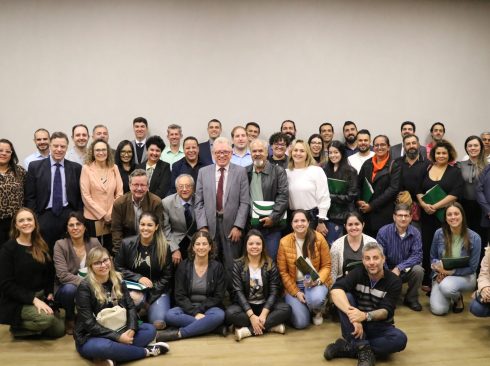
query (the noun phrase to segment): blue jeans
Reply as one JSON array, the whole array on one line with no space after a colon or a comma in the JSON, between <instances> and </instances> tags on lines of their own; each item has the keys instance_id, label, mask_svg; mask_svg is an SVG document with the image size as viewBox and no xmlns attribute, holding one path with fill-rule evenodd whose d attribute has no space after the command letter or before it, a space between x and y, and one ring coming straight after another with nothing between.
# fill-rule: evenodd
<instances>
[{"instance_id":1,"label":"blue jeans","mask_svg":"<svg viewBox=\"0 0 490 366\"><path fill-rule=\"evenodd\" d=\"M450 308L454 302L458 300L462 291L473 291L476 285L476 275L474 274L464 276L447 276L439 283L433 281L430 299L430 306L431 312L435 315L444 315L448 313Z\"/></svg>"},{"instance_id":2,"label":"blue jeans","mask_svg":"<svg viewBox=\"0 0 490 366\"><path fill-rule=\"evenodd\" d=\"M182 308L178 307L174 307L166 313L165 320L168 325L180 328L180 333L182 338L186 338L206 334L213 331L224 322L225 314L223 310L217 307L210 308L204 313L205 317L198 320L193 316L186 314Z\"/></svg>"},{"instance_id":3,"label":"blue jeans","mask_svg":"<svg viewBox=\"0 0 490 366\"><path fill-rule=\"evenodd\" d=\"M354 338L352 334L354 328L347 315L339 309L338 311L340 319L342 336L351 346L355 350L364 345L369 344L374 353L378 355L387 355L393 353L402 351L406 347L407 341L407 337L404 332L396 328L393 324L382 321L364 322L362 323L364 332L362 337L359 339ZM353 295L347 292L347 298L352 306L357 307L357 303Z\"/></svg>"},{"instance_id":4,"label":"blue jeans","mask_svg":"<svg viewBox=\"0 0 490 366\"><path fill-rule=\"evenodd\" d=\"M61 305L61 307L65 309L66 315L66 320L73 320L75 317L75 298L77 291L77 286L70 284L65 284L60 286L55 295L55 301Z\"/></svg>"},{"instance_id":5,"label":"blue jeans","mask_svg":"<svg viewBox=\"0 0 490 366\"><path fill-rule=\"evenodd\" d=\"M473 299L470 304L470 312L474 315L478 317L489 317L490 315L490 303L481 303L478 299Z\"/></svg>"},{"instance_id":6,"label":"blue jeans","mask_svg":"<svg viewBox=\"0 0 490 366\"><path fill-rule=\"evenodd\" d=\"M285 302L290 305L292 310L291 321L292 326L297 329L305 329L310 323L311 317L310 312L316 313L322 311L325 305L326 299L328 292L328 288L323 285L313 287L305 289L302 282L297 282L297 286L305 293L306 304L301 303L297 298L287 293L285 296Z\"/></svg>"},{"instance_id":7,"label":"blue jeans","mask_svg":"<svg viewBox=\"0 0 490 366\"><path fill-rule=\"evenodd\" d=\"M343 225L335 223L329 220L330 221L326 221L326 225L328 230L328 233L326 239L330 248L333 243L336 240L343 234Z\"/></svg>"},{"instance_id":8,"label":"blue jeans","mask_svg":"<svg viewBox=\"0 0 490 366\"><path fill-rule=\"evenodd\" d=\"M278 229L262 229L259 231L263 234L265 242L267 255L268 254L273 260L275 264L276 262L277 254L279 246L279 242L281 238L281 231Z\"/></svg>"},{"instance_id":9,"label":"blue jeans","mask_svg":"<svg viewBox=\"0 0 490 366\"><path fill-rule=\"evenodd\" d=\"M82 357L89 359L110 359L117 362L126 362L140 359L146 357L146 352L145 347L155 338L156 330L154 326L143 322L139 327L135 334L132 345L123 344L106 338L92 337L90 338L82 345L77 346L77 350Z\"/></svg>"},{"instance_id":10,"label":"blue jeans","mask_svg":"<svg viewBox=\"0 0 490 366\"><path fill-rule=\"evenodd\" d=\"M152 323L160 321L164 321L165 317L165 314L169 311L170 307L170 298L167 294L163 294L151 304L148 310L148 322Z\"/></svg>"}]
</instances>

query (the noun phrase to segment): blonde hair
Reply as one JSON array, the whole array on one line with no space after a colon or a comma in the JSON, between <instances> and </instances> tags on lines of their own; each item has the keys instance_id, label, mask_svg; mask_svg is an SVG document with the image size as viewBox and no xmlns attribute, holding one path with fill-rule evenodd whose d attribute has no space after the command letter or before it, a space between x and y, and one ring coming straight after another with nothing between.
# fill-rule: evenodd
<instances>
[{"instance_id":1,"label":"blonde hair","mask_svg":"<svg viewBox=\"0 0 490 366\"><path fill-rule=\"evenodd\" d=\"M112 283L112 289L111 294L118 300L123 299L122 282L122 275L118 272L115 271L113 263L109 253L106 248L100 247L96 247L91 249L87 256L87 278L90 285L93 288L96 298L100 304L104 304L107 300L106 292L104 288L101 283L97 281L95 274L92 267L95 262L102 260L105 254L109 259L111 263L111 267L109 273L109 279Z\"/></svg>"},{"instance_id":2,"label":"blonde hair","mask_svg":"<svg viewBox=\"0 0 490 366\"><path fill-rule=\"evenodd\" d=\"M97 140L93 140L88 149L87 152L84 163L88 165L94 162L95 160L95 153L94 149L96 144L98 143L102 143L106 145L107 153L106 164L108 168L112 168L114 165L114 155L113 155L109 144L105 141L101 139L95 139Z\"/></svg>"},{"instance_id":3,"label":"blonde hair","mask_svg":"<svg viewBox=\"0 0 490 366\"><path fill-rule=\"evenodd\" d=\"M291 154L292 156L292 151L295 147L296 144L300 144L304 147L306 154L305 168L310 166L312 165L316 165L316 162L313 157L308 143L307 143L303 140L299 139L292 142ZM289 159L288 165L288 169L290 170L294 170L294 161L291 156Z\"/></svg>"}]
</instances>

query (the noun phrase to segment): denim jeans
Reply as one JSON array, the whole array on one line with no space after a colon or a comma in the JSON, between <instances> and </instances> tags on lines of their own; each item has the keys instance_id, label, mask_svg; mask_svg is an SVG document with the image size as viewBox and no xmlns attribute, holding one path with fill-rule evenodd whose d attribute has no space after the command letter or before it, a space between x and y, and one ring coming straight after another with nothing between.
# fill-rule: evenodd
<instances>
[{"instance_id":1,"label":"denim jeans","mask_svg":"<svg viewBox=\"0 0 490 366\"><path fill-rule=\"evenodd\" d=\"M186 314L182 308L178 307L174 307L166 313L165 320L168 325L180 328L180 333L182 338L186 338L210 333L223 323L225 318L225 314L223 310L217 307L210 308L203 314L206 316L198 320L194 316Z\"/></svg>"},{"instance_id":2,"label":"denim jeans","mask_svg":"<svg viewBox=\"0 0 490 366\"><path fill-rule=\"evenodd\" d=\"M297 298L287 293L286 292L285 299L286 303L291 306L292 313L291 318L291 323L294 328L299 329L304 329L310 324L311 316L311 312L316 313L322 311L325 305L328 292L328 288L323 285L307 288L305 289L302 282L297 282L297 286L305 293L306 304L301 303Z\"/></svg>"},{"instance_id":3,"label":"denim jeans","mask_svg":"<svg viewBox=\"0 0 490 366\"><path fill-rule=\"evenodd\" d=\"M263 234L265 242L267 255L268 254L273 260L275 264L276 262L277 254L279 246L279 242L281 238L281 231L278 229L262 229L259 231Z\"/></svg>"},{"instance_id":4,"label":"denim jeans","mask_svg":"<svg viewBox=\"0 0 490 366\"><path fill-rule=\"evenodd\" d=\"M140 359L146 357L146 352L145 348L155 338L156 330L154 326L147 323L142 323L139 327L135 334L132 345L123 344L106 338L94 337L89 338L83 345L77 345L77 350L82 357L89 359L110 359L117 362L126 362Z\"/></svg>"},{"instance_id":5,"label":"denim jeans","mask_svg":"<svg viewBox=\"0 0 490 366\"><path fill-rule=\"evenodd\" d=\"M481 303L478 298L471 300L470 307L470 312L474 315L478 317L489 317L490 315L490 303Z\"/></svg>"},{"instance_id":6,"label":"denim jeans","mask_svg":"<svg viewBox=\"0 0 490 366\"><path fill-rule=\"evenodd\" d=\"M65 309L66 317L67 320L73 320L75 316L75 296L77 292L77 286L70 284L65 284L60 286L55 295L55 301L61 305L61 307Z\"/></svg>"},{"instance_id":7,"label":"denim jeans","mask_svg":"<svg viewBox=\"0 0 490 366\"><path fill-rule=\"evenodd\" d=\"M364 345L369 344L374 353L378 355L387 355L393 353L402 351L406 347L407 341L407 337L404 332L396 328L393 324L382 321L363 322L363 336L359 339L354 338L352 334L354 328L347 315L340 310L338 310L341 326L342 336L351 346L355 350ZM353 295L347 292L347 298L352 306L357 307L357 303Z\"/></svg>"},{"instance_id":8,"label":"denim jeans","mask_svg":"<svg viewBox=\"0 0 490 366\"><path fill-rule=\"evenodd\" d=\"M151 304L148 310L148 322L152 323L165 320L165 314L169 311L170 307L170 298L167 294L163 294Z\"/></svg>"},{"instance_id":9,"label":"denim jeans","mask_svg":"<svg viewBox=\"0 0 490 366\"><path fill-rule=\"evenodd\" d=\"M474 290L476 285L476 275L474 274L464 276L447 276L439 283L433 281L430 299L430 306L431 312L435 315L444 315L448 313L453 303L459 299L461 292Z\"/></svg>"}]
</instances>

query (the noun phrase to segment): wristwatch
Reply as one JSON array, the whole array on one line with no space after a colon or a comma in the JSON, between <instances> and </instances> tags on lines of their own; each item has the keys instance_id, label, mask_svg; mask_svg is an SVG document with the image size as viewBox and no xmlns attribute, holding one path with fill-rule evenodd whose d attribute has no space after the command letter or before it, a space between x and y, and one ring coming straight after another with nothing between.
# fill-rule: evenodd
<instances>
[{"instance_id":1,"label":"wristwatch","mask_svg":"<svg viewBox=\"0 0 490 366\"><path fill-rule=\"evenodd\" d=\"M318 219L318 224L324 224L325 221L323 220L325 219L319 218Z\"/></svg>"},{"instance_id":2,"label":"wristwatch","mask_svg":"<svg viewBox=\"0 0 490 366\"><path fill-rule=\"evenodd\" d=\"M372 313L370 312L366 312L366 320L367 322L371 322L373 319Z\"/></svg>"}]
</instances>

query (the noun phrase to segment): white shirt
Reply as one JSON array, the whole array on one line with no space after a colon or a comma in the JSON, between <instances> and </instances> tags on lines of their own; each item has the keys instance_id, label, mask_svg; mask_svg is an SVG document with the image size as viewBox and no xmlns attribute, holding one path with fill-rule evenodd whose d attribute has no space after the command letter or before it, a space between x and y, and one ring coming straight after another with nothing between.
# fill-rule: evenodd
<instances>
[{"instance_id":1,"label":"white shirt","mask_svg":"<svg viewBox=\"0 0 490 366\"><path fill-rule=\"evenodd\" d=\"M348 157L348 161L350 165L356 169L358 174L360 174L359 173L364 162L369 159L373 157L375 153L371 150L367 156L361 156L359 152Z\"/></svg>"}]
</instances>

